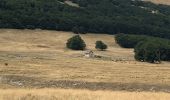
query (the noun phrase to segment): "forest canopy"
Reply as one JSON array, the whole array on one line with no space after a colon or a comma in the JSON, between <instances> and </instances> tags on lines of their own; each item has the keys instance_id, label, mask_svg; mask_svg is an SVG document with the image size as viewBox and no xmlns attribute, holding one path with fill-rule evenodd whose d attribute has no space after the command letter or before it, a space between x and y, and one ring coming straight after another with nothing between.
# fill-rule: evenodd
<instances>
[{"instance_id":1,"label":"forest canopy","mask_svg":"<svg viewBox=\"0 0 170 100\"><path fill-rule=\"evenodd\" d=\"M131 34L141 34L148 35L170 39L170 7L163 5L156 5L149 2L145 2L137 0L70 0L80 6L78 7L71 6L63 2L66 0L0 0L0 28L3 28L32 29L38 28L43 29L59 30L66 31L71 31L75 27L82 27L85 32L103 33L112 34L120 33Z\"/></svg>"}]
</instances>

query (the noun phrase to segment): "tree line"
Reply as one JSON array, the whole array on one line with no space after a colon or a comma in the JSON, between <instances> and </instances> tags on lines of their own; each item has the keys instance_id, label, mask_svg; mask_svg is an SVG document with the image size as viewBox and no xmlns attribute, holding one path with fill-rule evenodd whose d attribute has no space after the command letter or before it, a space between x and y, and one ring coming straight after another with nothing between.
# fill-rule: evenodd
<instances>
[{"instance_id":1,"label":"tree line","mask_svg":"<svg viewBox=\"0 0 170 100\"><path fill-rule=\"evenodd\" d=\"M144 61L153 63L157 62L166 61L170 61L170 40L161 38L154 37L142 35L134 35L122 34L118 34L114 37L116 38L116 42L121 46L127 48L134 48L135 55L135 59L139 61Z\"/></svg>"}]
</instances>

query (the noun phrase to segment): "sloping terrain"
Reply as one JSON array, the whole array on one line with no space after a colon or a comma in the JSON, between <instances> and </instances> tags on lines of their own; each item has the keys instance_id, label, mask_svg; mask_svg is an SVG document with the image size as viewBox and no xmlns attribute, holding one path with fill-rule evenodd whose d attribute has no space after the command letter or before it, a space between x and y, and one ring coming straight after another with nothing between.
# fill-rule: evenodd
<instances>
[{"instance_id":1,"label":"sloping terrain","mask_svg":"<svg viewBox=\"0 0 170 100\"><path fill-rule=\"evenodd\" d=\"M170 67L168 62L164 62L161 64L153 64L138 62L133 59L134 54L132 49L125 49L121 48L115 43L113 35L106 35L102 34L98 35L94 34L86 34L81 36L87 44L87 48L94 51L94 54L102 57L98 58L87 58L83 56L84 52L82 51L74 51L66 49L65 46L66 40L75 34L68 32L51 31L43 30L21 30L5 29L1 29L0 34L0 88L68 88L79 89L102 90L110 90L145 91L162 91L166 92L170 91ZM108 45L109 49L106 51L99 51L95 50L94 45L97 40L102 40Z\"/></svg>"},{"instance_id":2,"label":"sloping terrain","mask_svg":"<svg viewBox=\"0 0 170 100\"><path fill-rule=\"evenodd\" d=\"M4 28L27 29L35 29L39 28L42 29L46 29L62 31L72 31L72 29L77 28L83 32L100 33L114 34L118 33L137 34L141 34L158 37L170 39L170 7L163 5L158 5L153 3L143 2L139 0L68 0L51 0L47 2L47 0L1 0L0 5L0 28Z\"/></svg>"}]
</instances>

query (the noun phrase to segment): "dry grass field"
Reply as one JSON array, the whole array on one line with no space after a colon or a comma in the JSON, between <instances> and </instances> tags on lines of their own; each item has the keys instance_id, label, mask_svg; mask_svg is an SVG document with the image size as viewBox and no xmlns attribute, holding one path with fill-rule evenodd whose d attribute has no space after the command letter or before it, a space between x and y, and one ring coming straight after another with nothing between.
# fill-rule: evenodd
<instances>
[{"instance_id":1,"label":"dry grass field","mask_svg":"<svg viewBox=\"0 0 170 100\"><path fill-rule=\"evenodd\" d=\"M170 0L146 0L144 1L149 1L153 2L157 4L163 4L170 5Z\"/></svg>"},{"instance_id":2,"label":"dry grass field","mask_svg":"<svg viewBox=\"0 0 170 100\"><path fill-rule=\"evenodd\" d=\"M158 92L160 93L142 92L124 92L126 91L121 92L103 91L98 91L80 90L75 90L67 89L69 90L61 89L56 89L58 90L50 89L31 89L33 90L25 89L21 89L17 90L0 90L0 100L169 100L170 96L170 94L166 93Z\"/></svg>"},{"instance_id":3,"label":"dry grass field","mask_svg":"<svg viewBox=\"0 0 170 100\"><path fill-rule=\"evenodd\" d=\"M148 92L170 92L170 62L162 62L162 64L154 64L138 62L134 60L133 55L134 57L133 49L125 49L118 46L115 42L113 35L95 34L91 34L81 35L87 44L87 49L93 50L96 55L102 56L102 58L87 58L83 56L84 51L73 51L65 48L65 44L68 38L72 37L74 34L67 32L52 31L42 30L24 30L4 29L0 29L0 92L0 98L7 97L7 99L3 100L43 100L41 99L17 99L24 96L28 96L30 95L34 97L34 92L36 96L35 98L49 98L49 100L56 100L67 99L67 96L70 96L71 100L78 100L82 99L87 100L108 100L107 98L118 97L114 100L123 100L125 99L119 95L130 95L129 100L168 100L169 94L163 93L151 93L150 96ZM109 49L106 51L98 51L94 48L96 40L102 40L108 45ZM46 91L47 90L32 90L36 88L52 88ZM118 92L109 92L112 91L134 91L132 92L120 92L124 94L121 94ZM15 99L8 99L11 94L15 96ZM92 90L94 91L87 91L87 90L80 92L79 88L83 90L85 89ZM140 93L136 95L135 91L144 91ZM52 99L56 97L54 96L58 96L62 99ZM57 88L70 89L68 90L61 90ZM43 91L39 92L46 96L45 97L37 92L38 91ZM142 97L142 95L144 99L138 99L134 99ZM28 87L30 90L23 90ZM60 94L62 95L54 95L55 93ZM94 90L99 90L99 92L95 92ZM50 95L45 95L48 92ZM164 97L166 99L159 99ZM77 90L71 90L73 89L79 89ZM108 93L103 91L108 91ZM51 89L51 93L49 92ZM64 96L65 98L61 98ZM151 98L147 99L144 98Z\"/></svg>"}]
</instances>

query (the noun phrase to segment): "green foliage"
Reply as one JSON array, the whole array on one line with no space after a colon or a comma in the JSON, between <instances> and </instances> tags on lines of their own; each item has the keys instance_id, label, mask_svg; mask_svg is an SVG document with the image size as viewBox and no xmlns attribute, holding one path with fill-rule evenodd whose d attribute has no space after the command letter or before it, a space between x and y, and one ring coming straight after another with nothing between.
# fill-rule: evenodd
<instances>
[{"instance_id":1,"label":"green foliage","mask_svg":"<svg viewBox=\"0 0 170 100\"><path fill-rule=\"evenodd\" d=\"M150 62L150 63L159 62L161 61L161 54L160 45L150 41L148 42L142 42L138 44L135 48L135 56L136 60Z\"/></svg>"},{"instance_id":2,"label":"green foliage","mask_svg":"<svg viewBox=\"0 0 170 100\"><path fill-rule=\"evenodd\" d=\"M73 33L78 34L86 34L85 29L84 31L84 27L73 27L72 30Z\"/></svg>"},{"instance_id":3,"label":"green foliage","mask_svg":"<svg viewBox=\"0 0 170 100\"><path fill-rule=\"evenodd\" d=\"M153 63L155 62L166 61L170 61L170 40L161 38L154 37L142 35L133 35L121 34L117 34L115 37L118 44L123 47L128 48L135 48L135 59L139 61L144 61Z\"/></svg>"},{"instance_id":4,"label":"green foliage","mask_svg":"<svg viewBox=\"0 0 170 100\"><path fill-rule=\"evenodd\" d=\"M102 50L102 51L107 49L107 45L105 44L101 41L96 41L96 45L95 48L101 50Z\"/></svg>"},{"instance_id":5,"label":"green foliage","mask_svg":"<svg viewBox=\"0 0 170 100\"><path fill-rule=\"evenodd\" d=\"M80 5L80 7L73 7L63 3L66 0L0 0L0 28L16 28L23 29L27 28L32 29L38 28L45 29L59 30L66 31L72 31L73 27L79 26L80 33L92 32L99 33L106 33L110 34L121 33L132 34L130 33L137 34L143 34L148 35L170 39L170 7L163 5L157 5L147 2L140 1L136 0L132 1L133 0L70 0ZM152 10L159 12L156 14L150 13L153 11Z\"/></svg>"},{"instance_id":6,"label":"green foliage","mask_svg":"<svg viewBox=\"0 0 170 100\"><path fill-rule=\"evenodd\" d=\"M135 53L135 59L139 61L145 61L145 55L144 57L145 52L143 46L143 44L146 42L139 42L136 46L134 51Z\"/></svg>"},{"instance_id":7,"label":"green foliage","mask_svg":"<svg viewBox=\"0 0 170 100\"><path fill-rule=\"evenodd\" d=\"M83 39L82 41L82 38L78 35L74 36L72 38L68 39L66 44L67 48L74 50L84 50L86 48L86 44L85 43Z\"/></svg>"},{"instance_id":8,"label":"green foliage","mask_svg":"<svg viewBox=\"0 0 170 100\"><path fill-rule=\"evenodd\" d=\"M119 33L121 34L117 34L115 37L116 41L121 47L128 48L134 48L138 43L142 41L145 41L149 38L147 36L143 36L142 34L141 36L135 35L131 35L125 34Z\"/></svg>"},{"instance_id":9,"label":"green foliage","mask_svg":"<svg viewBox=\"0 0 170 100\"><path fill-rule=\"evenodd\" d=\"M156 37L149 36L143 35L139 35L125 34L122 33L115 35L115 39L118 44L122 47L127 48L134 48L139 42L146 41L144 42L152 40L166 42L164 43L169 43L170 41L170 40Z\"/></svg>"},{"instance_id":10,"label":"green foliage","mask_svg":"<svg viewBox=\"0 0 170 100\"><path fill-rule=\"evenodd\" d=\"M155 62L166 61L170 61L170 41L168 40L155 38L151 38L151 40L144 41L137 44L135 48L135 59L141 61L145 61L153 63Z\"/></svg>"},{"instance_id":11,"label":"green foliage","mask_svg":"<svg viewBox=\"0 0 170 100\"><path fill-rule=\"evenodd\" d=\"M82 34L86 34L84 27L79 27L79 33Z\"/></svg>"},{"instance_id":12,"label":"green foliage","mask_svg":"<svg viewBox=\"0 0 170 100\"><path fill-rule=\"evenodd\" d=\"M73 33L78 34L79 34L79 30L78 27L73 27L72 30Z\"/></svg>"}]
</instances>

